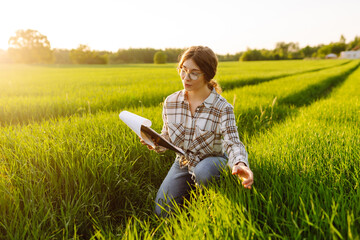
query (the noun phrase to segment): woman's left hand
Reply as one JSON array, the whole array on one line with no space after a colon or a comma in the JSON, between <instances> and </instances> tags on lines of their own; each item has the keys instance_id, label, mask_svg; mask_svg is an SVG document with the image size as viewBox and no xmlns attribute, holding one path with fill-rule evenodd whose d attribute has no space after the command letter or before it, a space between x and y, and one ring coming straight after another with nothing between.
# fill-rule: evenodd
<instances>
[{"instance_id":1,"label":"woman's left hand","mask_svg":"<svg viewBox=\"0 0 360 240\"><path fill-rule=\"evenodd\" d=\"M251 189L251 185L253 184L253 173L250 169L250 168L245 165L245 164L241 162L233 166L232 170L232 174L235 175L237 175L242 181L242 185L246 188Z\"/></svg>"}]
</instances>

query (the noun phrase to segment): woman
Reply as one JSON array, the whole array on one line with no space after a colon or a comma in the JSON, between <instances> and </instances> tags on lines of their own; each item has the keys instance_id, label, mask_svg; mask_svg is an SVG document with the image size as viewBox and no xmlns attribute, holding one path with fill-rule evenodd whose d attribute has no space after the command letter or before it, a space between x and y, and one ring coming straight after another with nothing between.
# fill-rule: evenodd
<instances>
[{"instance_id":1,"label":"woman","mask_svg":"<svg viewBox=\"0 0 360 240\"><path fill-rule=\"evenodd\" d=\"M238 177L242 179L242 185L246 188L250 189L253 182L253 174L249 167L246 150L239 138L232 106L220 95L221 89L213 78L216 73L218 61L216 56L210 48L201 46L193 46L184 52L178 65L178 69L184 89L166 97L163 108L163 119L164 123L161 135L186 152L185 156L178 155L175 161L161 185L156 197L155 213L159 216L167 217L174 201L181 205L187 195L191 185L206 185L213 178L218 178L222 167L227 164ZM154 148L148 145L149 149L161 152L167 150L158 146Z\"/></svg>"}]
</instances>

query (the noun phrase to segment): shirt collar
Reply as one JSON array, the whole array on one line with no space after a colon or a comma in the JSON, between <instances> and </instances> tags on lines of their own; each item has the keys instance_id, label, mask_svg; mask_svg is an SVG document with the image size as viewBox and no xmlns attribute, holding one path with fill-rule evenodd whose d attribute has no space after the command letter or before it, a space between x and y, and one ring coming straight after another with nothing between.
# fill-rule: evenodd
<instances>
[{"instance_id":1,"label":"shirt collar","mask_svg":"<svg viewBox=\"0 0 360 240\"><path fill-rule=\"evenodd\" d=\"M215 102L217 98L218 94L215 89L216 88L213 88L210 94L205 100L203 103L205 106L205 107L210 108ZM186 103L187 101L187 99L185 95L185 90L182 90L180 95L179 98L180 102L184 103L186 99Z\"/></svg>"},{"instance_id":2,"label":"shirt collar","mask_svg":"<svg viewBox=\"0 0 360 240\"><path fill-rule=\"evenodd\" d=\"M215 89L216 88L213 88L210 94L205 100L204 102L203 102L206 107L209 108L214 104L217 98L217 94L218 95Z\"/></svg>"}]
</instances>

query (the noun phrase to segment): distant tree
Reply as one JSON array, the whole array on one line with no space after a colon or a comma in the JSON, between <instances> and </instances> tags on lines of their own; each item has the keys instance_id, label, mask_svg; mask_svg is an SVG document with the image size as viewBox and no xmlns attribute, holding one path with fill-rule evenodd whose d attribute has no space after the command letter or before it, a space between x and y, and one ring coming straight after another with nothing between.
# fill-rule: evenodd
<instances>
[{"instance_id":1,"label":"distant tree","mask_svg":"<svg viewBox=\"0 0 360 240\"><path fill-rule=\"evenodd\" d=\"M331 52L336 54L338 55L342 52L340 51L345 51L346 49L346 43L344 42L339 42L331 44L330 43L331 47Z\"/></svg>"},{"instance_id":2,"label":"distant tree","mask_svg":"<svg viewBox=\"0 0 360 240\"><path fill-rule=\"evenodd\" d=\"M355 36L354 40L350 42L349 43L346 48L346 50L359 50L360 48L360 38L359 36Z\"/></svg>"},{"instance_id":3,"label":"distant tree","mask_svg":"<svg viewBox=\"0 0 360 240\"><path fill-rule=\"evenodd\" d=\"M299 53L299 45L298 43L290 42L289 43L283 42L278 42L274 50L274 55L276 55L275 59L296 59L300 57L301 55L301 53Z\"/></svg>"},{"instance_id":4,"label":"distant tree","mask_svg":"<svg viewBox=\"0 0 360 240\"><path fill-rule=\"evenodd\" d=\"M87 60L92 57L91 51L89 47L86 45L80 44L77 49L72 49L69 54L69 56L73 63L82 64L88 63L87 62Z\"/></svg>"},{"instance_id":5,"label":"distant tree","mask_svg":"<svg viewBox=\"0 0 360 240\"><path fill-rule=\"evenodd\" d=\"M331 53L332 53L332 48L330 44L329 45L325 45L318 49L316 56L319 58L325 58L325 56Z\"/></svg>"},{"instance_id":6,"label":"distant tree","mask_svg":"<svg viewBox=\"0 0 360 240\"><path fill-rule=\"evenodd\" d=\"M217 54L217 57L220 62L227 61L238 61L243 53L244 52L237 52L239 53L231 54L221 55Z\"/></svg>"},{"instance_id":7,"label":"distant tree","mask_svg":"<svg viewBox=\"0 0 360 240\"><path fill-rule=\"evenodd\" d=\"M157 64L163 64L167 62L167 57L166 53L162 51L159 51L155 53L154 58L154 63Z\"/></svg>"},{"instance_id":8,"label":"distant tree","mask_svg":"<svg viewBox=\"0 0 360 240\"><path fill-rule=\"evenodd\" d=\"M248 50L244 52L239 59L239 61L250 61L254 60L252 55L252 51L250 49L246 49Z\"/></svg>"},{"instance_id":9,"label":"distant tree","mask_svg":"<svg viewBox=\"0 0 360 240\"><path fill-rule=\"evenodd\" d=\"M53 49L54 63L59 64L69 64L73 63L71 59L70 58L70 50L66 49Z\"/></svg>"},{"instance_id":10,"label":"distant tree","mask_svg":"<svg viewBox=\"0 0 360 240\"><path fill-rule=\"evenodd\" d=\"M11 37L8 42L9 46L8 52L10 57L12 58L14 62L19 63L50 63L53 61L53 57L52 52L50 47L50 43L45 35L43 35L35 30L27 29L29 30L20 30L16 31L16 35Z\"/></svg>"},{"instance_id":11,"label":"distant tree","mask_svg":"<svg viewBox=\"0 0 360 240\"><path fill-rule=\"evenodd\" d=\"M120 49L115 53L111 54L109 59L111 64L117 64L130 63L130 59L127 53L128 50L124 49Z\"/></svg>"},{"instance_id":12,"label":"distant tree","mask_svg":"<svg viewBox=\"0 0 360 240\"><path fill-rule=\"evenodd\" d=\"M155 54L157 50L151 48L137 49L133 49L131 47L128 51L128 53L132 58L133 59L132 62L139 63L153 63L154 58L154 54Z\"/></svg>"},{"instance_id":13,"label":"distant tree","mask_svg":"<svg viewBox=\"0 0 360 240\"><path fill-rule=\"evenodd\" d=\"M314 47L312 47L308 45L307 46L301 49L300 50L302 56L306 58L312 58L314 53L316 56L316 54L318 50L321 46L321 45Z\"/></svg>"},{"instance_id":14,"label":"distant tree","mask_svg":"<svg viewBox=\"0 0 360 240\"><path fill-rule=\"evenodd\" d=\"M176 48L166 48L165 51L164 51L167 56L167 62L171 62L174 63L179 61L182 54L185 50L186 49Z\"/></svg>"},{"instance_id":15,"label":"distant tree","mask_svg":"<svg viewBox=\"0 0 360 240\"><path fill-rule=\"evenodd\" d=\"M154 55L158 50L150 48L131 48L129 49L119 49L116 53L112 54L110 54L110 63L114 64L129 63L153 63L154 59Z\"/></svg>"},{"instance_id":16,"label":"distant tree","mask_svg":"<svg viewBox=\"0 0 360 240\"><path fill-rule=\"evenodd\" d=\"M344 36L342 35L341 34L340 41L338 42L345 44L346 42L346 40Z\"/></svg>"},{"instance_id":17,"label":"distant tree","mask_svg":"<svg viewBox=\"0 0 360 240\"><path fill-rule=\"evenodd\" d=\"M108 55L106 54L102 55L95 51L91 51L89 47L86 45L78 45L80 46L76 49L72 49L70 52L69 56L73 63L82 64L107 64L108 62Z\"/></svg>"},{"instance_id":18,"label":"distant tree","mask_svg":"<svg viewBox=\"0 0 360 240\"><path fill-rule=\"evenodd\" d=\"M268 60L275 60L296 59L302 59L304 56L303 52L300 51L299 45L300 44L291 42L287 43L283 42L278 42L273 50L261 49L262 50L252 49L254 50L249 49L241 55L240 59L238 60L243 61Z\"/></svg>"},{"instance_id":19,"label":"distant tree","mask_svg":"<svg viewBox=\"0 0 360 240\"><path fill-rule=\"evenodd\" d=\"M245 52L244 52L240 58L240 61L252 61L261 60L265 60L265 59L260 50L254 49L253 50L249 49Z\"/></svg>"},{"instance_id":20,"label":"distant tree","mask_svg":"<svg viewBox=\"0 0 360 240\"><path fill-rule=\"evenodd\" d=\"M278 42L277 44L276 42L276 46L274 50L275 54L278 54L279 58L282 59L287 59L288 47L290 46L284 42Z\"/></svg>"},{"instance_id":21,"label":"distant tree","mask_svg":"<svg viewBox=\"0 0 360 240\"><path fill-rule=\"evenodd\" d=\"M261 60L273 60L275 59L273 51L270 51L266 49L262 49L261 51L260 49L261 56Z\"/></svg>"},{"instance_id":22,"label":"distant tree","mask_svg":"<svg viewBox=\"0 0 360 240\"><path fill-rule=\"evenodd\" d=\"M274 56L274 60L280 60L280 55L277 53L276 53L272 56Z\"/></svg>"},{"instance_id":23,"label":"distant tree","mask_svg":"<svg viewBox=\"0 0 360 240\"><path fill-rule=\"evenodd\" d=\"M346 44L342 42L337 42L335 43L331 43L327 45L325 45L318 49L317 53L317 57L322 58L323 58L328 54L333 53L339 55L342 50L343 52L346 48Z\"/></svg>"}]
</instances>

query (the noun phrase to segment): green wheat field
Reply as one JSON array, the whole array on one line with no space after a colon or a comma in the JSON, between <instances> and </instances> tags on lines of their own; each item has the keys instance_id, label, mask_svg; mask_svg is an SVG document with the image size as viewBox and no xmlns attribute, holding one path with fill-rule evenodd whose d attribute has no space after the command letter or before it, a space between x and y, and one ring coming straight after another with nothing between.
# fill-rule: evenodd
<instances>
[{"instance_id":1,"label":"green wheat field","mask_svg":"<svg viewBox=\"0 0 360 240\"><path fill-rule=\"evenodd\" d=\"M245 190L227 168L223 171L221 179L207 187L194 189L184 206L176 208L169 219L158 219L153 212L155 195L174 160L174 152L156 154L140 144L138 137L118 118L119 113L124 110L136 113L151 120L156 131L160 132L162 125L162 103L166 96L183 88L174 64L156 65L148 64L95 66L73 65L0 65L0 239L360 239L360 61L336 60L299 60L293 61L245 62L221 62L216 77L223 89L223 95L234 107L240 137L249 154L250 167L254 173L254 184L251 190Z\"/></svg>"}]
</instances>

